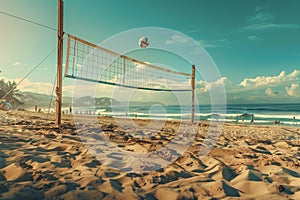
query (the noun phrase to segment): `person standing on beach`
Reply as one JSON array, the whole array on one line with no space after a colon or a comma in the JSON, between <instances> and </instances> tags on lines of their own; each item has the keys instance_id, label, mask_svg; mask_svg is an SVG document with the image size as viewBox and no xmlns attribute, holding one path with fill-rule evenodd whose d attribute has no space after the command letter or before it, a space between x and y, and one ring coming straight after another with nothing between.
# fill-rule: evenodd
<instances>
[{"instance_id":1,"label":"person standing on beach","mask_svg":"<svg viewBox=\"0 0 300 200\"><path fill-rule=\"evenodd\" d=\"M296 122L296 117L294 115L293 120L293 125L294 125L298 124Z\"/></svg>"},{"instance_id":2,"label":"person standing on beach","mask_svg":"<svg viewBox=\"0 0 300 200\"><path fill-rule=\"evenodd\" d=\"M253 124L254 122L254 115L252 113L251 118L250 124Z\"/></svg>"}]
</instances>

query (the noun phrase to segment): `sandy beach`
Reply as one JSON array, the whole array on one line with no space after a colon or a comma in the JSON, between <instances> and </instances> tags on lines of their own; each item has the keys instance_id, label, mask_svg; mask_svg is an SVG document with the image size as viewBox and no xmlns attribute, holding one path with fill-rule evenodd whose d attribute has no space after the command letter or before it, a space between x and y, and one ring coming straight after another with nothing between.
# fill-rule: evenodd
<instances>
[{"instance_id":1,"label":"sandy beach","mask_svg":"<svg viewBox=\"0 0 300 200\"><path fill-rule=\"evenodd\" d=\"M172 163L158 170L139 173L120 171L104 164L91 154L83 144L75 127L72 115L63 115L63 124L59 129L55 125L55 116L50 114L47 120L47 114L22 111L0 111L0 199L169 199L275 199L300 199L300 128L296 127L225 124L221 134L208 154L204 156L200 154L209 126L209 122L200 122L197 126L197 133L191 145L183 155ZM145 153L159 149L168 143L176 134L176 126L181 123L175 121L167 122L160 132L146 139L134 136L135 129L128 127L124 131L112 117L98 117L103 131L95 130L89 134L101 134L127 151ZM138 124L147 124L148 120L137 119L133 121ZM144 134L151 132L151 130L145 130Z\"/></svg>"}]
</instances>

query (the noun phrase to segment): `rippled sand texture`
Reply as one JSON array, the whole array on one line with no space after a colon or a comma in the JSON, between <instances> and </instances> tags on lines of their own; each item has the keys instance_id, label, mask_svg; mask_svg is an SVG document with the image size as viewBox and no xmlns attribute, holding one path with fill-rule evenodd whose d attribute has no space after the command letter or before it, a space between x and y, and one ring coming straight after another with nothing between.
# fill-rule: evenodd
<instances>
[{"instance_id":1,"label":"rippled sand texture","mask_svg":"<svg viewBox=\"0 0 300 200\"><path fill-rule=\"evenodd\" d=\"M59 128L55 127L53 114L46 120L46 114L18 111L1 112L0 123L0 199L169 199L233 199L277 199L300 199L300 129L295 127L243 125L226 124L223 128L220 136L213 135L221 125L202 122L196 126L188 123L169 122L157 131L154 125L149 127L149 121L135 119L134 124L139 125L140 129L128 125L130 119L115 120L108 117L102 117L98 118L100 129L94 124L82 124L76 129L72 116L64 116L63 125ZM131 170L144 170L142 164L135 166L131 163L126 166L122 166L122 172L111 167L120 167L114 159L108 160L101 158L102 145L108 145L103 139L113 144L122 151L138 154L145 154L161 150L178 135L177 141L185 141L188 137L192 138L192 142L181 158L176 157L178 152L167 149L158 159L171 163L158 170L137 173ZM120 155L119 160L126 159ZM185 148L178 148L180 152Z\"/></svg>"}]
</instances>

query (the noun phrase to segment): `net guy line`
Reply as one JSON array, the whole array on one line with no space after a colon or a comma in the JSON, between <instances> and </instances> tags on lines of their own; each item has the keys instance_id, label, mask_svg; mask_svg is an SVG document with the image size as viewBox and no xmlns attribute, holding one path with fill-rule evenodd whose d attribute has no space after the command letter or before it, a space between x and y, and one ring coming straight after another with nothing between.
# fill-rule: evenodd
<instances>
[{"instance_id":1,"label":"net guy line","mask_svg":"<svg viewBox=\"0 0 300 200\"><path fill-rule=\"evenodd\" d=\"M55 31L57 31L57 29L49 26L47 25L42 24L34 21L23 18L9 13L2 11L0 11L1 14L12 17L13 18L23 21L36 25L49 29Z\"/></svg>"}]
</instances>

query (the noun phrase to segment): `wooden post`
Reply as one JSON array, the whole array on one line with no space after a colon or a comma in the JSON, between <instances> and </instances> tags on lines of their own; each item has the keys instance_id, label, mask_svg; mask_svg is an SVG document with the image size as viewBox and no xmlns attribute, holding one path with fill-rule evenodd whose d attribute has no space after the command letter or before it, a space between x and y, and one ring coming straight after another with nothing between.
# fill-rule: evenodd
<instances>
[{"instance_id":1,"label":"wooden post","mask_svg":"<svg viewBox=\"0 0 300 200\"><path fill-rule=\"evenodd\" d=\"M125 80L126 76L125 78L126 70L126 60L124 56L123 59L123 85L125 85Z\"/></svg>"},{"instance_id":2,"label":"wooden post","mask_svg":"<svg viewBox=\"0 0 300 200\"><path fill-rule=\"evenodd\" d=\"M62 0L58 0L58 40L57 67L57 74L56 93L56 125L60 125L61 123L61 114L62 96L62 69L63 49L63 33L64 35L63 28L63 2Z\"/></svg>"},{"instance_id":3,"label":"wooden post","mask_svg":"<svg viewBox=\"0 0 300 200\"><path fill-rule=\"evenodd\" d=\"M195 92L195 65L192 65L192 75L191 79L192 93L191 109L191 122L194 123L194 109L195 105L194 107Z\"/></svg>"},{"instance_id":4,"label":"wooden post","mask_svg":"<svg viewBox=\"0 0 300 200\"><path fill-rule=\"evenodd\" d=\"M69 66L69 62L70 48L70 38L68 37L67 47L66 62L65 70L64 77L66 77L67 73L69 69L68 70ZM71 69L74 71L74 68ZM75 50L75 46L74 44L74 48ZM74 60L74 57L73 55L73 59ZM73 71L72 74L73 76ZM75 62L73 61L73 63Z\"/></svg>"}]
</instances>

